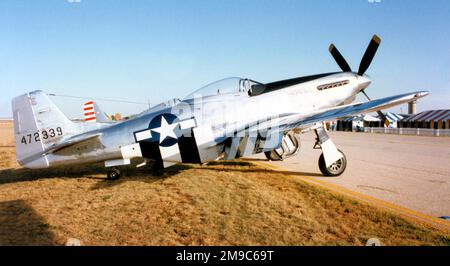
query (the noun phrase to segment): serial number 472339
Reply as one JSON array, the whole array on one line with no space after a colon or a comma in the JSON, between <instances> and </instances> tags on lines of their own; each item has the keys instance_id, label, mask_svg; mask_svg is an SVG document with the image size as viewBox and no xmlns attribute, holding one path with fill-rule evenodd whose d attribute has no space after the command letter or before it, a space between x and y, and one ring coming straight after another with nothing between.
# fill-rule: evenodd
<instances>
[{"instance_id":1,"label":"serial number 472339","mask_svg":"<svg viewBox=\"0 0 450 266\"><path fill-rule=\"evenodd\" d=\"M33 142L41 142L41 140L45 140L64 135L61 127L57 127L55 128L49 128L49 129L36 132L28 134L22 136L21 141L21 143L25 144L29 144Z\"/></svg>"}]
</instances>

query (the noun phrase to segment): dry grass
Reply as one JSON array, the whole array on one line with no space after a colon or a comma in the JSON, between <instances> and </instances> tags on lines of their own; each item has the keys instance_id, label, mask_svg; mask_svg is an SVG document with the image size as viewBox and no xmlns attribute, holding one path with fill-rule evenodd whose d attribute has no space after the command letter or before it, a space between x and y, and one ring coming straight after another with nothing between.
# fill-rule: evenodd
<instances>
[{"instance_id":1,"label":"dry grass","mask_svg":"<svg viewBox=\"0 0 450 266\"><path fill-rule=\"evenodd\" d=\"M114 182L102 179L104 170L99 165L37 171L15 168L13 148L0 148L1 163L0 170L0 245L61 245L71 236L80 239L84 245L364 245L368 238L377 237L386 245L450 245L450 236L446 233L418 225L376 208L315 187L279 172L260 168L248 162L215 163L207 166L186 165L174 167L160 176L153 176L150 171L128 169L128 175Z\"/></svg>"},{"instance_id":2,"label":"dry grass","mask_svg":"<svg viewBox=\"0 0 450 266\"><path fill-rule=\"evenodd\" d=\"M14 146L15 145L14 138L13 129L13 125L12 121L0 120L0 147L10 146Z\"/></svg>"}]
</instances>

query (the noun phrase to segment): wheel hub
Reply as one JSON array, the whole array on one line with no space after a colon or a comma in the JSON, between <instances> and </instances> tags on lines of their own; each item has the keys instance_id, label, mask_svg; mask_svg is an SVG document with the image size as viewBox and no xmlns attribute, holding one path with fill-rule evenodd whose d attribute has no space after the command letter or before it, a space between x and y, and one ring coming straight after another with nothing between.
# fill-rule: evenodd
<instances>
[{"instance_id":1,"label":"wheel hub","mask_svg":"<svg viewBox=\"0 0 450 266\"><path fill-rule=\"evenodd\" d=\"M327 168L331 171L336 172L341 169L343 164L342 163L342 159L339 159L339 160L335 162Z\"/></svg>"}]
</instances>

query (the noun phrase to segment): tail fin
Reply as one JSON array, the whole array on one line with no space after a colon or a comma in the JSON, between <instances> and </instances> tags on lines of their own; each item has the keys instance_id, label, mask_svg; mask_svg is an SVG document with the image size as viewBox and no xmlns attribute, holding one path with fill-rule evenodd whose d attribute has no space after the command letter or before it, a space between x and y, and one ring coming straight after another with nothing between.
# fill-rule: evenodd
<instances>
[{"instance_id":1,"label":"tail fin","mask_svg":"<svg viewBox=\"0 0 450 266\"><path fill-rule=\"evenodd\" d=\"M84 121L87 122L96 122L103 123L112 122L108 117L100 108L97 104L96 102L90 101L85 103L83 108L84 114Z\"/></svg>"},{"instance_id":2,"label":"tail fin","mask_svg":"<svg viewBox=\"0 0 450 266\"><path fill-rule=\"evenodd\" d=\"M43 91L35 91L14 98L12 101L12 108L14 120L14 128L16 147L16 158L20 165L29 168L44 168L50 166L46 156L42 156L42 152L51 145L56 144L65 137L76 134L77 128L58 108Z\"/></svg>"}]
</instances>

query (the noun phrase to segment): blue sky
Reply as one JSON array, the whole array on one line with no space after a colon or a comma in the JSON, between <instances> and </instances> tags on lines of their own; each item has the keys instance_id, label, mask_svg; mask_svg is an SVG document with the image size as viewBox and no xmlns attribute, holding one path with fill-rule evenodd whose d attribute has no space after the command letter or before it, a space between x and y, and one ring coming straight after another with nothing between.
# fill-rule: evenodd
<instances>
[{"instance_id":1,"label":"blue sky","mask_svg":"<svg viewBox=\"0 0 450 266\"><path fill-rule=\"evenodd\" d=\"M318 73L340 71L327 49L330 42L334 42L354 70L357 70L361 58L373 33L381 37L382 43L372 64L367 72L374 81L367 91L372 99L417 90L429 90L432 94L418 103L418 110L450 108L450 1L417 1L383 0L376 4L367 0L337 1L252 1L248 0L172 1L121 1L83 0L73 3L67 0L26 1L18 0L2 0L0 6L0 117L11 117L10 102L13 96L38 89L57 94L119 99L153 104L175 97L181 98L198 88L215 80L231 76L241 76L264 82ZM146 105L107 102L99 101L100 106L108 113L118 112L129 114L145 109ZM54 97L55 102L71 117L80 117L83 100ZM406 113L406 106L402 106L402 111Z\"/></svg>"}]
</instances>

